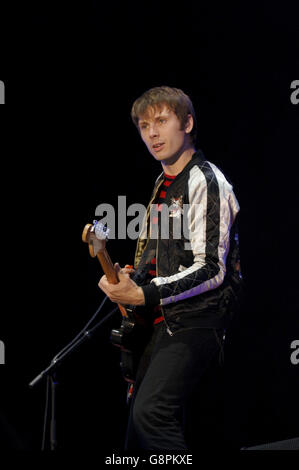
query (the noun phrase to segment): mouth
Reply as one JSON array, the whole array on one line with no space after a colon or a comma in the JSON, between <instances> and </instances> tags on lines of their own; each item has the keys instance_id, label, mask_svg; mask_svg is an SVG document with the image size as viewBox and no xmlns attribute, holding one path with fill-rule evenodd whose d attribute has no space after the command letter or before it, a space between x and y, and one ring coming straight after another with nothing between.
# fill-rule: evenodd
<instances>
[{"instance_id":1,"label":"mouth","mask_svg":"<svg viewBox=\"0 0 299 470\"><path fill-rule=\"evenodd\" d=\"M165 144L162 142L157 142L159 143L154 143L156 144L152 145L153 150L156 152L161 151Z\"/></svg>"}]
</instances>

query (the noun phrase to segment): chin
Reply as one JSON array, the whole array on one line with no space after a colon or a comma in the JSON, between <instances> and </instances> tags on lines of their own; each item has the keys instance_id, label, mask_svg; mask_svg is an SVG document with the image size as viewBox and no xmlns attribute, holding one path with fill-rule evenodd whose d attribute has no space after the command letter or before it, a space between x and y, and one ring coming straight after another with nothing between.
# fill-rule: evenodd
<instances>
[{"instance_id":1,"label":"chin","mask_svg":"<svg viewBox=\"0 0 299 470\"><path fill-rule=\"evenodd\" d=\"M156 160L161 161L166 161L170 158L168 156L162 155L155 155L154 158L155 156Z\"/></svg>"},{"instance_id":2,"label":"chin","mask_svg":"<svg viewBox=\"0 0 299 470\"><path fill-rule=\"evenodd\" d=\"M160 154L152 153L150 152L153 157L158 161L168 160L166 159L170 157L165 156L165 153L164 155Z\"/></svg>"}]
</instances>

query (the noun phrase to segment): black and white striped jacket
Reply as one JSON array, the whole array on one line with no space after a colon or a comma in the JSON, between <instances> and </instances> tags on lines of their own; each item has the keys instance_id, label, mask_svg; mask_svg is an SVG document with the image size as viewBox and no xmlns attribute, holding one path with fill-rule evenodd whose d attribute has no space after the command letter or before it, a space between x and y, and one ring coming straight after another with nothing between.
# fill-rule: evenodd
<instances>
[{"instance_id":1,"label":"black and white striped jacket","mask_svg":"<svg viewBox=\"0 0 299 470\"><path fill-rule=\"evenodd\" d=\"M224 328L234 307L241 283L238 240L236 226L236 217L239 211L239 205L232 187L220 169L206 159L201 151L197 151L183 170L175 179L167 192L165 200L165 210L159 220L159 234L153 234L150 219L151 209L159 193L159 188L163 181L163 172L157 179L149 206L140 232L135 257L136 281L140 286L149 262L155 255L157 262L157 275L149 284L142 286L145 296L146 306L160 305L170 334L184 328L195 327Z\"/></svg>"}]
</instances>

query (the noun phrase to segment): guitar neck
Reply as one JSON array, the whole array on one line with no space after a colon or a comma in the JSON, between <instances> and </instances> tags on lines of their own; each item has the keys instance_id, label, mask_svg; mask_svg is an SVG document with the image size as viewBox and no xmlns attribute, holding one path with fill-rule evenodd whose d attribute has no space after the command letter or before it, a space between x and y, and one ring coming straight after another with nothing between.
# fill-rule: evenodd
<instances>
[{"instance_id":1,"label":"guitar neck","mask_svg":"<svg viewBox=\"0 0 299 470\"><path fill-rule=\"evenodd\" d=\"M118 275L117 274L114 267L110 257L106 249L103 249L103 250L97 253L97 257L107 278L108 282L112 284L116 284L119 283ZM124 317L128 318L128 314L125 308L120 304L118 304L118 306L123 317Z\"/></svg>"},{"instance_id":2,"label":"guitar neck","mask_svg":"<svg viewBox=\"0 0 299 470\"><path fill-rule=\"evenodd\" d=\"M98 233L99 237L95 236L94 229L95 225L87 224L84 228L82 235L82 241L89 244L89 251L91 256L95 258L95 252L109 283L114 284L119 283L118 275L115 269L108 253L105 247L107 233L103 226L100 227ZM128 314L126 308L120 304L117 304L121 312L122 316L128 318Z\"/></svg>"},{"instance_id":3,"label":"guitar neck","mask_svg":"<svg viewBox=\"0 0 299 470\"><path fill-rule=\"evenodd\" d=\"M118 276L116 272L110 257L106 249L106 248L101 251L97 253L97 257L100 263L109 283L113 284L117 284L119 281Z\"/></svg>"}]
</instances>

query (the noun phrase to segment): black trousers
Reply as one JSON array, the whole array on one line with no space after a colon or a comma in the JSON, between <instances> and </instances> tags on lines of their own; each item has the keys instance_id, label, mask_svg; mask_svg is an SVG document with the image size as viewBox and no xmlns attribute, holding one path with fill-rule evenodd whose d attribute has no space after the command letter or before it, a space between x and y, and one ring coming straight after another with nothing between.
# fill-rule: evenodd
<instances>
[{"instance_id":1,"label":"black trousers","mask_svg":"<svg viewBox=\"0 0 299 470\"><path fill-rule=\"evenodd\" d=\"M216 361L218 365L223 353L222 343L224 331L215 329L201 328L184 329L171 336L167 333L164 321L154 327L154 331L140 361L130 407L130 412L126 436L125 451L140 450L157 450L161 451L178 450L183 451L190 450L187 437L191 428L194 433L194 425L202 426L201 422L192 424L194 406L201 397L201 389L208 371ZM219 395L222 390L218 390Z\"/></svg>"}]
</instances>

